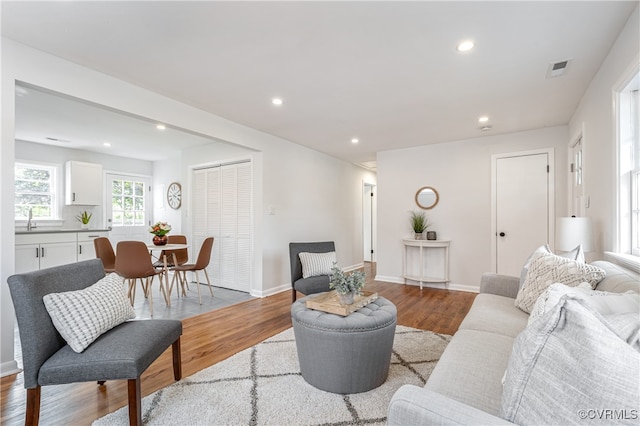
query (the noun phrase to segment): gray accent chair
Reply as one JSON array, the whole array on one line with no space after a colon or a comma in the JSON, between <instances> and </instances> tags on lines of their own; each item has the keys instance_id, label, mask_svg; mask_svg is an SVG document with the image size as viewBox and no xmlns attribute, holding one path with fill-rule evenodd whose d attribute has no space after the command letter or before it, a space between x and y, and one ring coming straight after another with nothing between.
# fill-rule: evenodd
<instances>
[{"instance_id":1,"label":"gray accent chair","mask_svg":"<svg viewBox=\"0 0 640 426\"><path fill-rule=\"evenodd\" d=\"M325 253L335 251L335 245L333 241L326 242L293 242L289 244L292 291L292 303L296 301L297 291L305 295L329 291L329 276L320 276L303 278L302 265L298 254L302 252L317 253Z\"/></svg>"},{"instance_id":2,"label":"gray accent chair","mask_svg":"<svg viewBox=\"0 0 640 426\"><path fill-rule=\"evenodd\" d=\"M41 386L93 381L102 386L108 380L128 379L129 420L131 425L141 425L141 375L168 347L172 346L174 379L179 381L182 375L181 364L180 337L182 333L182 322L177 320L152 320L128 321L113 328L102 335L81 353L74 352L55 328L43 302L45 294L85 289L105 276L102 261L98 258L77 263L55 267L9 277L8 282L18 324L23 356L24 385L27 390L25 425L37 425L39 420Z\"/></svg>"}]
</instances>

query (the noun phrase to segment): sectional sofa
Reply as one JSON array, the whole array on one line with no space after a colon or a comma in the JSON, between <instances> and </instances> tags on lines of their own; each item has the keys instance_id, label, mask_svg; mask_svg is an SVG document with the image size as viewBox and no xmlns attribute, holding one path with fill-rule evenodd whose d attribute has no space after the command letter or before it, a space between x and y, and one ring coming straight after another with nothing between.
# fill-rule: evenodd
<instances>
[{"instance_id":1,"label":"sectional sofa","mask_svg":"<svg viewBox=\"0 0 640 426\"><path fill-rule=\"evenodd\" d=\"M585 328L600 330L599 317L572 296L568 296L528 326L529 315L515 304L521 285L521 278L484 273L481 280L480 292L424 387L404 385L394 395L389 406L388 425L424 425L447 424L491 425L496 424L598 424L613 420L638 424L640 361L638 342L640 331L639 312L626 316L628 338L617 351L616 335L601 337L602 333L607 334L607 329L593 337L596 342L591 350L587 339L570 334L564 329L578 314L592 322ZM596 290L630 295L640 293L640 276L637 272L607 261L596 261L591 264L605 271L606 277L597 283ZM614 351L616 357L622 353L622 367L613 364L608 351ZM623 375L621 389L609 384L609 378ZM549 353L553 339L561 339L559 353ZM580 394L584 387L595 393L596 401ZM543 356L550 357L552 366L545 366ZM539 380L540 388L535 390L535 380ZM601 365L607 368L600 377ZM567 358L568 367L559 360ZM572 377L571 368L578 369ZM604 363L598 356L605 357Z\"/></svg>"}]
</instances>

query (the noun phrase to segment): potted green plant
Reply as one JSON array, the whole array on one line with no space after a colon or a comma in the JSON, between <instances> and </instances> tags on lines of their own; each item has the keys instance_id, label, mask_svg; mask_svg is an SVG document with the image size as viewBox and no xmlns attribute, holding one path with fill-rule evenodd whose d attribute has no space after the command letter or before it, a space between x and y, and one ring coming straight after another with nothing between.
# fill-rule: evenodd
<instances>
[{"instance_id":1,"label":"potted green plant","mask_svg":"<svg viewBox=\"0 0 640 426\"><path fill-rule=\"evenodd\" d=\"M421 211L411 211L410 214L410 224L414 232L416 241L423 239L423 234L429 226L427 218L425 212Z\"/></svg>"},{"instance_id":2,"label":"potted green plant","mask_svg":"<svg viewBox=\"0 0 640 426\"><path fill-rule=\"evenodd\" d=\"M365 284L365 274L361 271L355 271L349 274L342 271L334 261L331 271L329 287L335 290L341 304L348 305L353 304L353 299L355 295L360 293Z\"/></svg>"},{"instance_id":3,"label":"potted green plant","mask_svg":"<svg viewBox=\"0 0 640 426\"><path fill-rule=\"evenodd\" d=\"M83 228L87 228L89 227L89 223L92 217L92 213L85 210L80 213L80 214L76 215L76 219L81 223L81 227Z\"/></svg>"}]
</instances>

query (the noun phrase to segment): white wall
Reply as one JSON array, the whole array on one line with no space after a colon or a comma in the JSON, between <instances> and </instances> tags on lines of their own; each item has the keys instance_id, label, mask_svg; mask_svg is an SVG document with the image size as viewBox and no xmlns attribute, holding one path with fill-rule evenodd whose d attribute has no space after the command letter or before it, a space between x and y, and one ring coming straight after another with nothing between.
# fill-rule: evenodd
<instances>
[{"instance_id":1,"label":"white wall","mask_svg":"<svg viewBox=\"0 0 640 426\"><path fill-rule=\"evenodd\" d=\"M171 234L184 234L184 228L182 225L182 212L185 208L185 191L187 187L182 177L182 165L181 156L175 156L170 159L153 162L152 182L153 212L152 223L160 221L166 222L170 224L172 228ZM183 193L182 197L182 206L176 210L172 209L167 203L166 192L169 186L173 182L177 182L181 184Z\"/></svg>"},{"instance_id":2,"label":"white wall","mask_svg":"<svg viewBox=\"0 0 640 426\"><path fill-rule=\"evenodd\" d=\"M496 136L490 136L442 144L430 145L415 148L379 152L377 159L378 183L378 243L377 272L379 279L402 283L402 239L413 235L408 220L409 211L418 209L414 199L416 191L422 186L432 186L439 192L440 198L438 205L426 213L432 225L429 230L436 231L439 239L450 239L450 289L478 290L481 273L491 271L491 155L525 151L550 147L555 149L556 211L564 211L566 202L565 180L566 172L566 149L568 138L568 130L566 126L548 128Z\"/></svg>"},{"instance_id":3,"label":"white wall","mask_svg":"<svg viewBox=\"0 0 640 426\"><path fill-rule=\"evenodd\" d=\"M2 120L0 158L2 200L12 200L13 186L15 99L15 82L20 81L164 123L170 126L189 130L219 140L233 143L251 151L254 164L254 229L254 268L255 294L264 295L289 288L288 243L294 240L334 239L340 252L339 259L343 266L356 265L362 263L362 179L373 180L371 174L356 166L208 113L106 75L2 38ZM3 376L17 367L13 357L13 311L7 285L1 287L0 372ZM3 283L14 270L14 227L12 202L2 202L0 208L0 279ZM170 174L159 173L156 183L182 177L182 182L187 182L189 161L183 159L180 174L172 168ZM199 157L198 163L218 160L222 154L213 152L210 158ZM274 206L275 215L266 215L266 206ZM180 214L183 225L188 212L181 209ZM189 187L185 185L182 192L189 193Z\"/></svg>"},{"instance_id":4,"label":"white wall","mask_svg":"<svg viewBox=\"0 0 640 426\"><path fill-rule=\"evenodd\" d=\"M200 146L183 152L183 173L189 174L193 167L243 159L251 159L253 164L254 208L254 228L262 228L262 234L256 233L256 238L261 238L262 256L254 256L254 280L251 290L252 295L263 296L290 288L290 267L288 249L289 241L335 240L338 264L346 268L360 266L363 260L362 211L362 180L375 184L375 174L304 147L281 140L271 142L268 150L262 152L222 143ZM190 232L188 205L183 213L183 227ZM183 174L183 181L189 181L189 176Z\"/></svg>"},{"instance_id":5,"label":"white wall","mask_svg":"<svg viewBox=\"0 0 640 426\"><path fill-rule=\"evenodd\" d=\"M569 132L573 139L582 133L584 141L584 175L585 195L590 198L590 207L586 209L586 215L592 219L596 249L596 259L604 251L616 251L616 152L616 135L615 120L612 107L614 103L614 90L621 89L618 86L639 63L640 42L639 7L636 7L579 104L569 124Z\"/></svg>"}]
</instances>

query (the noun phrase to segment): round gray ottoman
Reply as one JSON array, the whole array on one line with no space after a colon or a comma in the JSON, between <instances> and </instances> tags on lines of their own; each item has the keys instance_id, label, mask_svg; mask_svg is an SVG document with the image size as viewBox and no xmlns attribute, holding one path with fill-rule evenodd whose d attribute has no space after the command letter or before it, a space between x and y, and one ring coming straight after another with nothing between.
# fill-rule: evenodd
<instances>
[{"instance_id":1,"label":"round gray ottoman","mask_svg":"<svg viewBox=\"0 0 640 426\"><path fill-rule=\"evenodd\" d=\"M316 295L311 295L298 300L291 307L292 320L301 372L304 379L310 384L324 391L341 394L347 394L363 392L373 389L383 384L388 375L397 317L397 311L395 305L382 297L345 317L306 308L305 300Z\"/></svg>"}]
</instances>

